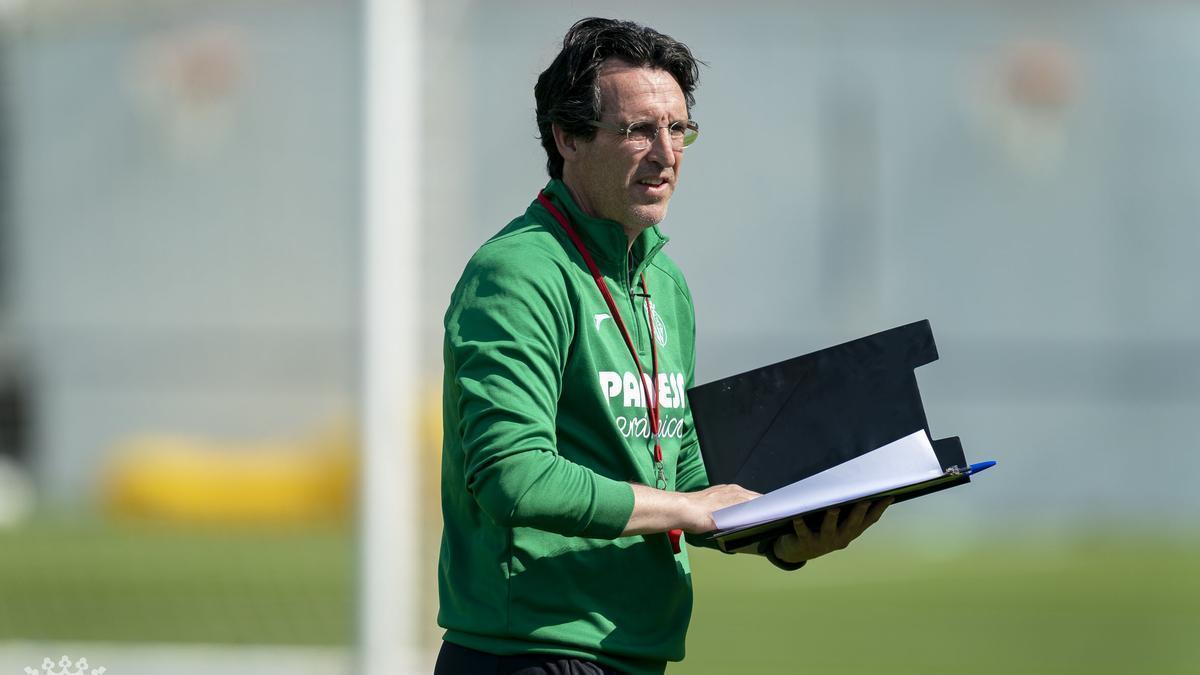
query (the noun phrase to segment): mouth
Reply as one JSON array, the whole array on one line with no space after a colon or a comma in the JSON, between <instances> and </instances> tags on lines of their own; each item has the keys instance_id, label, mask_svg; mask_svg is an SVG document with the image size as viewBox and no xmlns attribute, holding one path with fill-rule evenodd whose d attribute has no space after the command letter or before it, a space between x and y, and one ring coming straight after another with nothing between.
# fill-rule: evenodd
<instances>
[{"instance_id":1,"label":"mouth","mask_svg":"<svg viewBox=\"0 0 1200 675\"><path fill-rule=\"evenodd\" d=\"M667 179L659 176L640 178L635 184L636 189L646 196L654 198L667 196L671 189L671 182Z\"/></svg>"}]
</instances>

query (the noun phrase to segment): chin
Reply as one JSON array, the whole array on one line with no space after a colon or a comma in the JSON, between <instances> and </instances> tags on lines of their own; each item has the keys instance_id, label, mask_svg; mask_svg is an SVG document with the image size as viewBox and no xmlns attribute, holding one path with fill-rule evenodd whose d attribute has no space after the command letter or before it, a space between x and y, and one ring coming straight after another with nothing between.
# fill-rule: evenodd
<instances>
[{"instance_id":1,"label":"chin","mask_svg":"<svg viewBox=\"0 0 1200 675\"><path fill-rule=\"evenodd\" d=\"M664 203L652 205L636 205L631 209L630 216L632 221L644 228L648 228L656 225L662 222L665 218L667 211L667 205Z\"/></svg>"}]
</instances>

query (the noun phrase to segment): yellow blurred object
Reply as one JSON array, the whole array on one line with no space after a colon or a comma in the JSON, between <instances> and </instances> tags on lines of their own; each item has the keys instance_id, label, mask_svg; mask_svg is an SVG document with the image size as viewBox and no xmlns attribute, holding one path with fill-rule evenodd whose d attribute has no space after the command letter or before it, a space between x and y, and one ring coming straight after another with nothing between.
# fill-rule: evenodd
<instances>
[{"instance_id":1,"label":"yellow blurred object","mask_svg":"<svg viewBox=\"0 0 1200 675\"><path fill-rule=\"evenodd\" d=\"M271 524L337 520L346 518L353 507L358 466L357 441L350 425L343 425L314 439L292 442L226 443L161 435L135 437L118 446L106 473L104 496L107 508L116 514L186 522L225 524Z\"/></svg>"}]
</instances>

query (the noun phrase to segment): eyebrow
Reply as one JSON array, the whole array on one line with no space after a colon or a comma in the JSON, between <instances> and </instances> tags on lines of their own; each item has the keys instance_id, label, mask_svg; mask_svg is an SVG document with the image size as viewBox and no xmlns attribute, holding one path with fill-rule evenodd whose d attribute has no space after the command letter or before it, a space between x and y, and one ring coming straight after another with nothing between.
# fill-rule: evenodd
<instances>
[{"instance_id":1,"label":"eyebrow","mask_svg":"<svg viewBox=\"0 0 1200 675\"><path fill-rule=\"evenodd\" d=\"M656 123L655 119L648 117L641 117L627 122L621 122L620 126L627 128L633 125L643 123ZM676 118L672 117L668 119L668 125L676 123L687 123L690 118Z\"/></svg>"}]
</instances>

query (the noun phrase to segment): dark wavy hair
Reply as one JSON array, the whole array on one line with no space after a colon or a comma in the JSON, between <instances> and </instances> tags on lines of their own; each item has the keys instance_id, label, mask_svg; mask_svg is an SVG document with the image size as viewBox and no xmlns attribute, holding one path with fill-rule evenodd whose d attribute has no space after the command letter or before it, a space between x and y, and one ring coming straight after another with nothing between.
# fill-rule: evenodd
<instances>
[{"instance_id":1,"label":"dark wavy hair","mask_svg":"<svg viewBox=\"0 0 1200 675\"><path fill-rule=\"evenodd\" d=\"M564 161L556 146L551 126L557 124L569 135L591 140L597 131L588 122L599 120L601 104L597 76L601 64L607 59L616 58L637 66L663 69L673 76L684 93L689 114L694 103L693 93L698 82L700 62L685 44L645 26L632 22L592 17L578 21L566 32L561 50L549 67L540 75L535 86L536 117L542 145L547 154L547 170L551 178L561 179Z\"/></svg>"}]
</instances>

